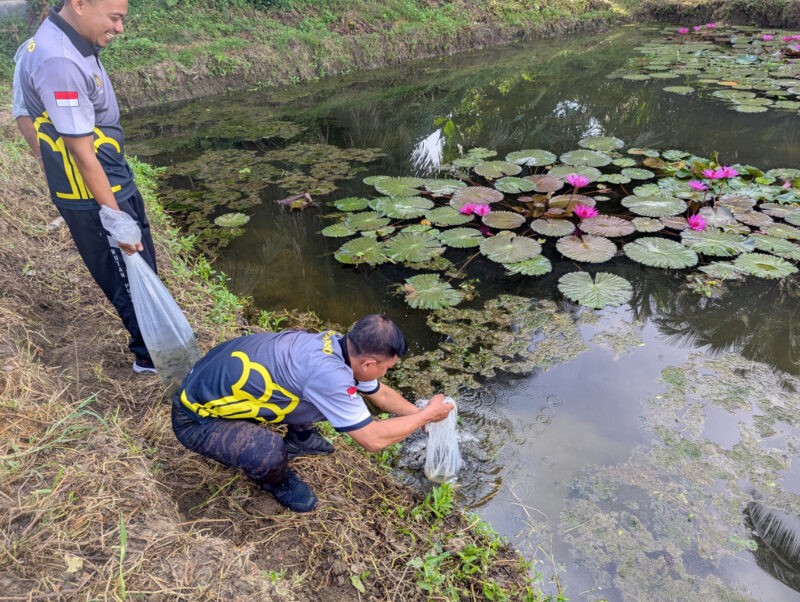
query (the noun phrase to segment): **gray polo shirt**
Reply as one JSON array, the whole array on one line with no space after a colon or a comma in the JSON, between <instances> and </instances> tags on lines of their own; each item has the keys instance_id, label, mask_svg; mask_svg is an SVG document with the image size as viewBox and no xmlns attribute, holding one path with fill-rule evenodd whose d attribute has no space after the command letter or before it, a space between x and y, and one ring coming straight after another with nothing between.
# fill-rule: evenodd
<instances>
[{"instance_id":1,"label":"gray polo shirt","mask_svg":"<svg viewBox=\"0 0 800 602\"><path fill-rule=\"evenodd\" d=\"M135 193L133 174L124 157L124 136L119 122L120 112L110 80L98 57L99 49L88 42L52 8L49 17L43 22L19 59L18 64L20 88L24 98L24 104L35 126L52 199L57 206L69 209L97 209L98 206L65 146L63 137L93 136L96 155L107 176L117 201L126 200Z\"/></svg>"},{"instance_id":2,"label":"gray polo shirt","mask_svg":"<svg viewBox=\"0 0 800 602\"><path fill-rule=\"evenodd\" d=\"M372 420L368 408L358 393L376 393L380 387L379 381L357 382L350 367L343 336L333 331L316 334L300 331L287 331L280 333L264 333L236 338L217 346L195 365L183 382L178 394L184 405L201 416L235 419L246 418L275 423L298 424L328 420L335 429L342 432L352 431L367 425Z\"/></svg>"},{"instance_id":3,"label":"gray polo shirt","mask_svg":"<svg viewBox=\"0 0 800 602\"><path fill-rule=\"evenodd\" d=\"M14 57L15 65L12 88L13 94L12 115L14 119L25 116L30 116L25 106L24 100L20 84L20 69L19 62L23 54L27 52L27 46L31 43L32 38L27 40L19 46Z\"/></svg>"}]
</instances>

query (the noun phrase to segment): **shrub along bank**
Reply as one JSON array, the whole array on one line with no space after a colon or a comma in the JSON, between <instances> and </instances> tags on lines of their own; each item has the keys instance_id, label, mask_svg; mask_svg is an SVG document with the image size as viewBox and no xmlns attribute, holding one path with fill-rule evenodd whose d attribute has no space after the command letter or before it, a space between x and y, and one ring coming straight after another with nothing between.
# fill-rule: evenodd
<instances>
[{"instance_id":1,"label":"shrub along bank","mask_svg":"<svg viewBox=\"0 0 800 602\"><path fill-rule=\"evenodd\" d=\"M131 108L239 90L306 81L347 71L375 68L408 61L572 31L599 29L613 23L651 19L708 21L719 20L788 27L800 26L800 0L523 0L141 0L130 4L126 32L103 52L103 61L112 73L121 106ZM14 21L0 23L0 69L8 71L14 49L32 32L32 26ZM35 22L43 4L34 3L29 20Z\"/></svg>"}]
</instances>

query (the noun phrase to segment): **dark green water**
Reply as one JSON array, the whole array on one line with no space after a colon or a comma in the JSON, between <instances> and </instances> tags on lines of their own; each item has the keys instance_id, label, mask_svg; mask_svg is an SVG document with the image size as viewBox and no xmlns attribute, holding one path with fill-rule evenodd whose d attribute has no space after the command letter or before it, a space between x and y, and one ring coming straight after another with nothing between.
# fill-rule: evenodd
<instances>
[{"instance_id":1,"label":"dark green water","mask_svg":"<svg viewBox=\"0 0 800 602\"><path fill-rule=\"evenodd\" d=\"M470 263L468 274L479 281L479 297L464 307L475 307L503 292L553 305L586 347L575 357L531 374L497 376L461 396L465 456L470 469L460 483L459 496L538 563L552 593L558 579L571 599L602 600L746 599L798 600L797 580L754 540L742 510L748 499L761 499L800 512L800 412L799 280L775 282L751 278L710 299L686 289L683 274L645 268L623 258L615 259L611 270L632 282L635 297L623 308L593 312L564 302L554 283L575 265L547 252L554 265L553 273L537 278L510 276L482 257ZM234 210L252 215L244 233L219 250L217 266L231 276L233 289L266 310L308 310L345 327L365 312L386 312L402 326L416 354L433 349L444 339L425 326L427 312L410 309L391 288L412 272L401 266L356 269L337 263L330 254L343 242L317 234L327 223L328 201L351 196L376 196L361 180L366 175L429 175L447 154L436 119L449 116L459 128L466 147L483 146L504 154L524 148L545 148L559 154L577 147L577 140L590 135L617 136L631 146L686 150L702 157L719 150L722 162L751 164L763 169L800 166L799 116L793 112L736 113L712 97L669 95L658 81L638 82L606 79L657 31L638 27L457 56L283 89L254 91L128 117L129 152L168 168L164 190L181 220L211 246L219 230L208 219ZM291 212L272 201L288 197L295 187L309 189L334 182L335 190L313 195L318 206ZM414 440L403 451L404 479L424 487L417 470L421 441ZM328 145L313 156L285 151L295 143ZM202 181L185 175L188 160L207 167ZM375 148L385 155L371 162L361 151ZM188 203L185 191L193 189L197 196ZM272 183L289 173L285 185Z\"/></svg>"}]
</instances>

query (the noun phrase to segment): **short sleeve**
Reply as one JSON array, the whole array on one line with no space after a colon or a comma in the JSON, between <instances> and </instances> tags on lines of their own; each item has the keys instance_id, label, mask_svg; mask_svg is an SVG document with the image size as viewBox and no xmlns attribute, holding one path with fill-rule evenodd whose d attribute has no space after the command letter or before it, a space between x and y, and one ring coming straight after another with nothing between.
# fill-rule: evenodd
<instances>
[{"instance_id":1,"label":"short sleeve","mask_svg":"<svg viewBox=\"0 0 800 602\"><path fill-rule=\"evenodd\" d=\"M42 62L33 74L32 82L57 132L61 135L75 137L87 136L93 133L95 122L95 113L90 97L90 88L85 76L73 62L64 58L54 58Z\"/></svg>"},{"instance_id":2,"label":"short sleeve","mask_svg":"<svg viewBox=\"0 0 800 602\"><path fill-rule=\"evenodd\" d=\"M303 399L313 404L325 417L337 431L346 432L358 429L369 424L372 420L370 413L364 402L358 394L351 375L348 379L346 372L350 370L343 366L342 370L332 375L321 375L317 378L312 379L303 392Z\"/></svg>"},{"instance_id":3,"label":"short sleeve","mask_svg":"<svg viewBox=\"0 0 800 602\"><path fill-rule=\"evenodd\" d=\"M22 91L21 85L20 66L19 61L21 53L25 48L28 42L25 42L18 50L15 56L15 67L13 75L13 85L12 83L13 94L12 115L14 119L25 116L29 116L29 112L24 102L24 97Z\"/></svg>"},{"instance_id":4,"label":"short sleeve","mask_svg":"<svg viewBox=\"0 0 800 602\"><path fill-rule=\"evenodd\" d=\"M371 381L359 382L357 384L357 388L359 392L369 395L377 393L381 386L379 381L376 379Z\"/></svg>"}]
</instances>

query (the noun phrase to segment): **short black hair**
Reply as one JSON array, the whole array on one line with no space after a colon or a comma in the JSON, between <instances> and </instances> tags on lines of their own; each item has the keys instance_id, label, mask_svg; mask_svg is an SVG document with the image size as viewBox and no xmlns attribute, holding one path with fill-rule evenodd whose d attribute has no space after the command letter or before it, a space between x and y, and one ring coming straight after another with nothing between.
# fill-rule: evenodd
<instances>
[{"instance_id":1,"label":"short black hair","mask_svg":"<svg viewBox=\"0 0 800 602\"><path fill-rule=\"evenodd\" d=\"M355 355L361 356L372 355L384 358L390 358L404 355L408 349L405 338L398 326L384 314L370 314L359 319L346 335Z\"/></svg>"}]
</instances>

